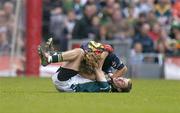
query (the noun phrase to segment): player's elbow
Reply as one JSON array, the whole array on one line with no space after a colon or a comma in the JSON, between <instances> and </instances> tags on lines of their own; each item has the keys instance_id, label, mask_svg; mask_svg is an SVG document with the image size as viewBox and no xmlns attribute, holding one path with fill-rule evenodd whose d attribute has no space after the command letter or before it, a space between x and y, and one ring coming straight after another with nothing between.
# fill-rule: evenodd
<instances>
[{"instance_id":1,"label":"player's elbow","mask_svg":"<svg viewBox=\"0 0 180 113\"><path fill-rule=\"evenodd\" d=\"M121 77L125 74L126 74L128 70L127 66L124 66L124 67L118 70L113 74L112 78L117 77Z\"/></svg>"},{"instance_id":2,"label":"player's elbow","mask_svg":"<svg viewBox=\"0 0 180 113\"><path fill-rule=\"evenodd\" d=\"M124 66L123 68L123 72L124 74L127 73L128 69L127 66Z\"/></svg>"}]
</instances>

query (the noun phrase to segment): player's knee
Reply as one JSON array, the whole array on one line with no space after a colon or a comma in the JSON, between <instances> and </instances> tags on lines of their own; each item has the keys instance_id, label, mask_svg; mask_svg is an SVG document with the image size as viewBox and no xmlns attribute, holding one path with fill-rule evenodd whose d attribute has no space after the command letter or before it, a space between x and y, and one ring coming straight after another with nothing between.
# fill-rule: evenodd
<instances>
[{"instance_id":1,"label":"player's knee","mask_svg":"<svg viewBox=\"0 0 180 113\"><path fill-rule=\"evenodd\" d=\"M83 56L84 54L84 50L81 48L77 48L76 51L79 56Z\"/></svg>"},{"instance_id":2,"label":"player's knee","mask_svg":"<svg viewBox=\"0 0 180 113\"><path fill-rule=\"evenodd\" d=\"M76 58L81 57L84 55L84 50L80 48L75 48L77 49L73 49L73 54L72 55L76 57Z\"/></svg>"}]
</instances>

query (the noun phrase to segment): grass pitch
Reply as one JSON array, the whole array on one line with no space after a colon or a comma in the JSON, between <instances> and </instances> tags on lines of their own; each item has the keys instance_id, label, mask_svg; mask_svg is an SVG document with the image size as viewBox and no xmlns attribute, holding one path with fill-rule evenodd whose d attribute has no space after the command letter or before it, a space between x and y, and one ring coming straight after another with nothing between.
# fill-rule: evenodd
<instances>
[{"instance_id":1,"label":"grass pitch","mask_svg":"<svg viewBox=\"0 0 180 113\"><path fill-rule=\"evenodd\" d=\"M133 80L133 90L129 93L60 93L56 91L54 87L49 78L29 78L20 77L16 78L0 78L0 113L180 113L180 81L155 80Z\"/></svg>"}]
</instances>

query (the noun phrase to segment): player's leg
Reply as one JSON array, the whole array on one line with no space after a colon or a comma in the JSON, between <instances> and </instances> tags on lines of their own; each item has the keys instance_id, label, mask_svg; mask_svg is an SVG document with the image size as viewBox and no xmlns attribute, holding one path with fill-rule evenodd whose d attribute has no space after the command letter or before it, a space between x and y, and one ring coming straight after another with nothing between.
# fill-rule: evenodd
<instances>
[{"instance_id":1,"label":"player's leg","mask_svg":"<svg viewBox=\"0 0 180 113\"><path fill-rule=\"evenodd\" d=\"M73 83L72 78L78 74L79 68L80 63L84 53L83 53L82 49L76 49L69 51L65 52L61 52L63 53L61 54L63 59L62 61L67 61L66 63L59 68L56 74L52 76L52 80L55 85L56 89L60 91L73 92L73 88L72 90L71 86Z\"/></svg>"},{"instance_id":2,"label":"player's leg","mask_svg":"<svg viewBox=\"0 0 180 113\"><path fill-rule=\"evenodd\" d=\"M102 65L99 65L99 67L97 67L96 74L97 74L96 81L93 81L87 78L84 78L83 75L79 76L77 75L78 73L80 64L84 55L84 51L81 49L79 49L75 52L78 52L78 56L75 57L75 59L69 60L68 61L68 62L59 69L58 74L54 74L56 75L52 77L54 83L57 89L65 91L74 91L72 90L79 92L109 92L110 90L110 86L107 81L103 72L101 68L102 68ZM99 62L103 63L105 58L108 55L104 53L101 56L104 58ZM62 56L65 55L63 56L69 55L68 51L67 54L62 54ZM77 84L73 86L72 86L73 84Z\"/></svg>"},{"instance_id":3,"label":"player's leg","mask_svg":"<svg viewBox=\"0 0 180 113\"><path fill-rule=\"evenodd\" d=\"M38 49L38 50L41 60L41 64L44 66L46 66L51 63L64 62L64 61L69 62L71 62L71 65L74 61L75 62L78 64L79 60L83 57L84 53L83 49L79 48L63 52L56 52L52 55L51 55L47 52L44 51L40 45Z\"/></svg>"},{"instance_id":4,"label":"player's leg","mask_svg":"<svg viewBox=\"0 0 180 113\"><path fill-rule=\"evenodd\" d=\"M64 52L62 54L63 61L68 61L64 63L63 67L66 68L72 69L78 71L79 71L79 69L82 59L84 55L85 54L83 49L79 48L75 49L70 51Z\"/></svg>"}]
</instances>

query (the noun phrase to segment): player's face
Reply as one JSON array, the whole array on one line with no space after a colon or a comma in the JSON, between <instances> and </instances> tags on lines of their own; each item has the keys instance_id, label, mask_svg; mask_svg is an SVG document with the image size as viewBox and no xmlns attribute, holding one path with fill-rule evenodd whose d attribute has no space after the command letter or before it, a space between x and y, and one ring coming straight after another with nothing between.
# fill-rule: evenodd
<instances>
[{"instance_id":1,"label":"player's face","mask_svg":"<svg viewBox=\"0 0 180 113\"><path fill-rule=\"evenodd\" d=\"M121 88L126 88L128 85L128 79L121 77L116 77L118 78L113 78L113 82L114 84L117 88L117 90Z\"/></svg>"}]
</instances>

